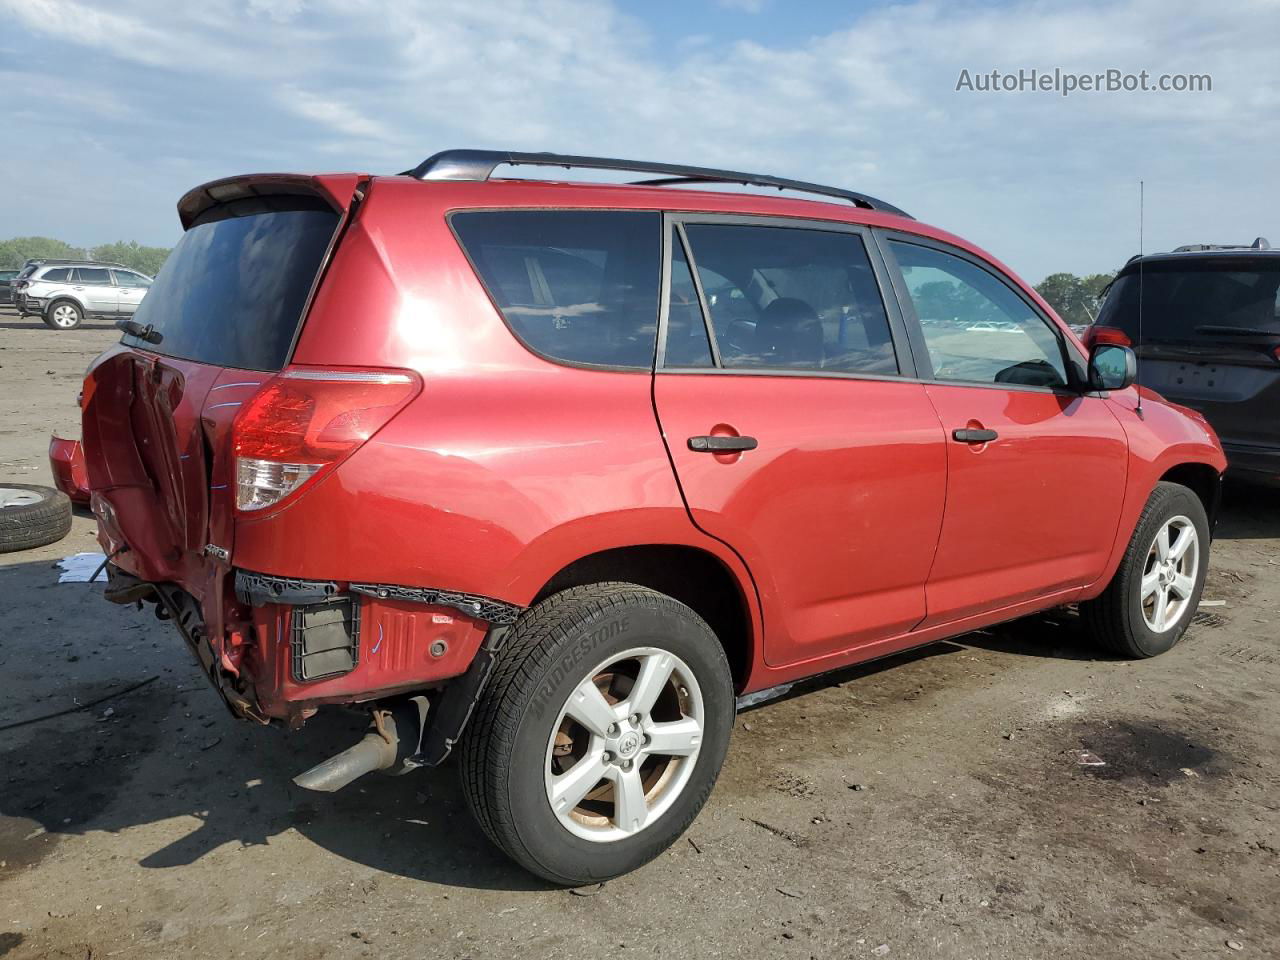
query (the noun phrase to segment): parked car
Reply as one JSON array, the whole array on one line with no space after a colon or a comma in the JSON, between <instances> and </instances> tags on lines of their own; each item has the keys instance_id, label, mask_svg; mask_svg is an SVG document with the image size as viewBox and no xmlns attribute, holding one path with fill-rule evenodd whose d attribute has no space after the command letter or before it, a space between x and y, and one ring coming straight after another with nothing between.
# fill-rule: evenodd
<instances>
[{"instance_id":1,"label":"parked car","mask_svg":"<svg viewBox=\"0 0 1280 960\"><path fill-rule=\"evenodd\" d=\"M12 286L20 271L11 269L0 270L0 303L13 303L13 293Z\"/></svg>"},{"instance_id":2,"label":"parked car","mask_svg":"<svg viewBox=\"0 0 1280 960\"><path fill-rule=\"evenodd\" d=\"M1249 246L1195 244L1130 260L1114 280L1088 340L1132 345L1140 358L1140 383L1172 400L1201 412L1220 434L1233 477L1273 484L1280 483L1280 253L1262 237Z\"/></svg>"},{"instance_id":3,"label":"parked car","mask_svg":"<svg viewBox=\"0 0 1280 960\"><path fill-rule=\"evenodd\" d=\"M174 624L235 716L296 729L325 704L363 705L373 722L367 738L296 778L303 787L334 791L366 772L438 764L457 748L466 798L486 833L520 865L559 884L601 880L637 868L678 838L708 798L725 755L738 697L763 698L799 679L1074 602L1090 632L1111 652L1143 658L1169 650L1186 631L1202 591L1224 457L1210 426L1192 412L1134 389L1131 350L1106 343L1088 354L1031 288L978 248L862 193L738 172L543 154L448 150L404 175L244 175L197 187L178 203L184 235L121 340L87 371L82 418L87 482L110 577L108 600L152 604ZM508 163L633 171L662 178L658 184L612 185L498 179L494 169ZM1018 333L980 333L918 320L940 289L978 315L1004 317ZM820 200L676 189L674 184L709 180L804 190Z\"/></svg>"},{"instance_id":4,"label":"parked car","mask_svg":"<svg viewBox=\"0 0 1280 960\"><path fill-rule=\"evenodd\" d=\"M77 328L86 316L112 319L133 316L153 282L153 278L118 264L87 261L50 261L37 262L19 281L16 302L21 315L40 314L48 326L62 331Z\"/></svg>"}]
</instances>

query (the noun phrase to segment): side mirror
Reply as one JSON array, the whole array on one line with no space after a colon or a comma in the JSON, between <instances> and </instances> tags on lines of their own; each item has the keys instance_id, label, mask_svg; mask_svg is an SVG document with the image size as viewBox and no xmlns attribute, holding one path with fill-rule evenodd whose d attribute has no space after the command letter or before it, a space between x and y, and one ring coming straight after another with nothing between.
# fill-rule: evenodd
<instances>
[{"instance_id":1,"label":"side mirror","mask_svg":"<svg viewBox=\"0 0 1280 960\"><path fill-rule=\"evenodd\" d=\"M1137 366L1136 356L1131 348L1116 344L1100 343L1095 345L1090 355L1088 371L1090 387L1095 390L1104 391L1122 390L1136 382Z\"/></svg>"}]
</instances>

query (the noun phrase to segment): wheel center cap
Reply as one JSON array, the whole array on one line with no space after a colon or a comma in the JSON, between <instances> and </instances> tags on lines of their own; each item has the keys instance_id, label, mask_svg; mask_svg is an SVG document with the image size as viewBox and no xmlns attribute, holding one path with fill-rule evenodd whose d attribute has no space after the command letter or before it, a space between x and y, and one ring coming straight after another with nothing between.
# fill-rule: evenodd
<instances>
[{"instance_id":1,"label":"wheel center cap","mask_svg":"<svg viewBox=\"0 0 1280 960\"><path fill-rule=\"evenodd\" d=\"M630 759L638 752L642 741L639 733L635 731L628 731L619 738L617 745L617 751L619 756L624 759Z\"/></svg>"}]
</instances>

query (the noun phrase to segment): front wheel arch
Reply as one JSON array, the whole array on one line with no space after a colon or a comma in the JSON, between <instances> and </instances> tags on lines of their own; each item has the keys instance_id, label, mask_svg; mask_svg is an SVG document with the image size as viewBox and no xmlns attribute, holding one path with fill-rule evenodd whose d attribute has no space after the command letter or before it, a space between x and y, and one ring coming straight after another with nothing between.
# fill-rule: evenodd
<instances>
[{"instance_id":1,"label":"front wheel arch","mask_svg":"<svg viewBox=\"0 0 1280 960\"><path fill-rule=\"evenodd\" d=\"M1210 533L1214 530L1222 494L1222 474L1212 465L1199 462L1185 462L1177 465L1169 469L1159 478L1159 482L1173 483L1190 489L1202 503L1208 521Z\"/></svg>"}]
</instances>

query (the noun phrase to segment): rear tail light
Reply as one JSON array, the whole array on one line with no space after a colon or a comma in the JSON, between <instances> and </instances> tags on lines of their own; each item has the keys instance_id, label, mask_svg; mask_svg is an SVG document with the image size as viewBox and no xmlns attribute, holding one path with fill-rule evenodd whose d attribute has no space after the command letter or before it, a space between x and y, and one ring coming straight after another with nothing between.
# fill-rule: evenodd
<instances>
[{"instance_id":1,"label":"rear tail light","mask_svg":"<svg viewBox=\"0 0 1280 960\"><path fill-rule=\"evenodd\" d=\"M1083 339L1085 346L1090 349L1099 344L1107 344L1131 347L1132 342L1129 336L1121 329L1113 327L1093 325L1086 330Z\"/></svg>"},{"instance_id":2,"label":"rear tail light","mask_svg":"<svg viewBox=\"0 0 1280 960\"><path fill-rule=\"evenodd\" d=\"M238 412L232 431L236 478L236 509L252 512L273 506L298 491L357 450L417 395L422 383L415 373L397 370L356 370L289 368L271 380Z\"/></svg>"}]
</instances>

